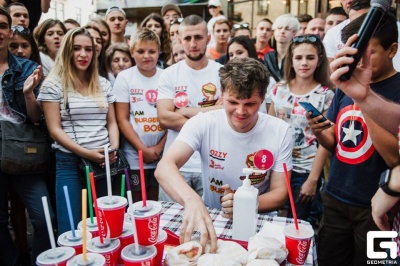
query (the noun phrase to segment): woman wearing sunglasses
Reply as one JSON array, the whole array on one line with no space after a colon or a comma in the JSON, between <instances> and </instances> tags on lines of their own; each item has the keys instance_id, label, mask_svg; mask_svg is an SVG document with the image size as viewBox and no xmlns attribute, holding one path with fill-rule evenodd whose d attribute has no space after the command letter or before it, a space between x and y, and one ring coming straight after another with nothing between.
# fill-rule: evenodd
<instances>
[{"instance_id":1,"label":"woman wearing sunglasses","mask_svg":"<svg viewBox=\"0 0 400 266\"><path fill-rule=\"evenodd\" d=\"M272 102L268 114L279 117L289 123L292 129L294 143L293 156L293 167L291 181L291 186L298 218L304 220L309 219L311 206L318 196L323 176L322 171L328 152L321 145L318 147L317 139L310 129L305 115L307 113L298 102L308 102L315 106L322 113L326 113L334 94L329 88L330 83L329 74L329 64L321 39L316 35L295 36L290 43L288 49L284 64L284 80L278 83L272 88L271 95ZM289 210L288 217L293 216L288 204L286 205Z\"/></svg>"}]
</instances>

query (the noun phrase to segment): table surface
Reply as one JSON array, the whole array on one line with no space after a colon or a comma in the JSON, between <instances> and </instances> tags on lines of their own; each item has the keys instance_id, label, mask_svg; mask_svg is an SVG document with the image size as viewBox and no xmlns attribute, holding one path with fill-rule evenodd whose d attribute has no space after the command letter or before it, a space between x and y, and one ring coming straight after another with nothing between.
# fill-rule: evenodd
<instances>
[{"instance_id":1,"label":"table surface","mask_svg":"<svg viewBox=\"0 0 400 266\"><path fill-rule=\"evenodd\" d=\"M177 203L161 201L162 207L162 211L160 221L160 225L164 230L168 230L178 235L179 235L182 222L183 206ZM232 239L232 219L226 219L221 216L222 211L220 209L212 208L208 208L209 212L215 228L218 238ZM273 215L269 214L257 214L257 232L261 230L265 222L269 222L284 227L285 225L293 223L293 219L284 217L278 217L277 215ZM305 265L309 266L312 265L317 265L316 246L314 240L312 242L308 257ZM310 225L307 221L299 220L299 223L303 224ZM196 237L200 237L200 233L196 231L193 236ZM289 263L286 265L290 265Z\"/></svg>"}]
</instances>

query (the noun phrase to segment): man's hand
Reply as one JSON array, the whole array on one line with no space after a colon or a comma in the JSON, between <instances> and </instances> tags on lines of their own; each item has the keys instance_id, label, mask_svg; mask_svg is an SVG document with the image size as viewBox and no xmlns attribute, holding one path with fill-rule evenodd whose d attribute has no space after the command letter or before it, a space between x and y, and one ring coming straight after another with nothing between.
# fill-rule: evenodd
<instances>
[{"instance_id":1,"label":"man's hand","mask_svg":"<svg viewBox=\"0 0 400 266\"><path fill-rule=\"evenodd\" d=\"M327 120L323 122L317 122L319 121L324 117L321 115L314 117L312 117L312 112L309 112L305 114L309 125L314 135L316 135L320 133L324 130L332 126L333 124L331 121Z\"/></svg>"},{"instance_id":2,"label":"man's hand","mask_svg":"<svg viewBox=\"0 0 400 266\"><path fill-rule=\"evenodd\" d=\"M391 230L391 226L390 226L387 214L387 212L391 210L396 204L399 200L399 198L398 197L394 197L387 194L380 188L379 188L375 194L371 201L372 212L372 216L374 221L380 230L387 231Z\"/></svg>"},{"instance_id":3,"label":"man's hand","mask_svg":"<svg viewBox=\"0 0 400 266\"><path fill-rule=\"evenodd\" d=\"M24 94L28 94L32 93L34 88L39 84L41 80L43 75L42 66L39 65L25 81L24 83L23 92Z\"/></svg>"},{"instance_id":4,"label":"man's hand","mask_svg":"<svg viewBox=\"0 0 400 266\"><path fill-rule=\"evenodd\" d=\"M222 212L222 217L227 218L229 219L233 217L233 208L234 192L231 190L229 185L227 184L226 184L221 187L224 191L224 195L221 200Z\"/></svg>"},{"instance_id":5,"label":"man's hand","mask_svg":"<svg viewBox=\"0 0 400 266\"><path fill-rule=\"evenodd\" d=\"M210 251L211 253L215 253L217 249L217 236L210 216L208 211L203 202L200 198L195 198L185 203L183 217L182 225L180 235L180 242L183 243L191 241L192 236L193 232L197 229L200 233L200 242L204 251L208 240L211 242Z\"/></svg>"},{"instance_id":6,"label":"man's hand","mask_svg":"<svg viewBox=\"0 0 400 266\"><path fill-rule=\"evenodd\" d=\"M352 75L350 79L346 81L342 81L339 79L341 75L348 72L349 67L343 65L350 65L354 60L352 56L357 53L357 48L351 48L352 43L357 40L358 36L356 34L351 37L347 40L345 47L340 50L336 53L334 61L330 65L331 69L333 72L330 77L332 82L351 98L355 101L359 101L364 99L367 95L368 91L370 90L369 85L371 83L372 71L370 63L370 48L366 51Z\"/></svg>"},{"instance_id":7,"label":"man's hand","mask_svg":"<svg viewBox=\"0 0 400 266\"><path fill-rule=\"evenodd\" d=\"M301 187L299 197L301 203L306 203L315 199L316 192L317 188L318 181L310 180L310 178L308 178L303 184Z\"/></svg>"}]
</instances>

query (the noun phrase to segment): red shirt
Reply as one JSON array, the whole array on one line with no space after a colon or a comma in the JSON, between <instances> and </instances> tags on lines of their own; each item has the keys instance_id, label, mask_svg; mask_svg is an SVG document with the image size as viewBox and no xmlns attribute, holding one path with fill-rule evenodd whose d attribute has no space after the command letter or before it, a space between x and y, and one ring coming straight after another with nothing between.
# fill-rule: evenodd
<instances>
[{"instance_id":1,"label":"red shirt","mask_svg":"<svg viewBox=\"0 0 400 266\"><path fill-rule=\"evenodd\" d=\"M267 47L259 51L257 51L258 60L259 59L264 60L264 58L265 54L269 52L273 51L275 50L268 45Z\"/></svg>"}]
</instances>

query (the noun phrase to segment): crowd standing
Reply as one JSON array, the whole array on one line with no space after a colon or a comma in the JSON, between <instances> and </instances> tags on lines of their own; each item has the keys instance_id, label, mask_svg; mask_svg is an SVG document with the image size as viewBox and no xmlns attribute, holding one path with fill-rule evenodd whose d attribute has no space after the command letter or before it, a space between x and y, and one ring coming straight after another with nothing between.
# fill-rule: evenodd
<instances>
[{"instance_id":1,"label":"crowd standing","mask_svg":"<svg viewBox=\"0 0 400 266\"><path fill-rule=\"evenodd\" d=\"M398 48L400 24L390 10L379 23L364 55L350 79L345 82L339 78L347 71L357 49L351 47L370 7L370 0L341 0L341 7L332 8L324 18L301 15L282 14L273 21L264 17L253 26L246 22L234 23L224 17L220 0L210 0L207 7L212 18L207 22L201 16L183 13L177 4L165 4L159 13L150 13L134 32L126 32L128 21L125 11L119 6L110 7L103 18L91 19L85 26L72 19L48 19L38 24L41 12L47 12L50 0L36 1L0 1L0 139L7 125L13 124L17 133L22 125L38 129L47 139L48 167L35 172L13 172L0 168L0 265L35 265L36 257L50 246L41 200L42 195L50 199L50 215L57 236L69 230L63 186L68 186L74 218L81 215L81 191L85 186L79 166L82 157L104 167L106 157L113 163L117 158L117 148L123 152L129 163L127 177L135 202L141 200L138 150L143 152L147 199L177 202L184 206L181 241L189 241L194 230L201 231L200 243L204 246L209 239L212 252L216 249L216 234L206 207L221 208L226 219L232 218L235 191L242 183L242 168L255 168L254 155L259 152L272 158L263 169L266 173L250 175L251 182L259 191L258 213L276 211L279 216L294 217L288 201L283 164L287 164L298 217L311 223L316 232L318 265L367 265L366 240L368 231L400 230L400 162L398 134L400 122L400 55ZM26 211L34 230L32 246L26 239ZM107 195L105 179L96 182L97 197ZM307 103L312 104L321 114L315 118L301 106ZM113 188L120 188L120 179L115 178ZM111 151L108 157L104 153L105 144ZM381 173L387 173L388 179L381 179ZM15 237L9 233L11 224Z\"/></svg>"}]
</instances>

